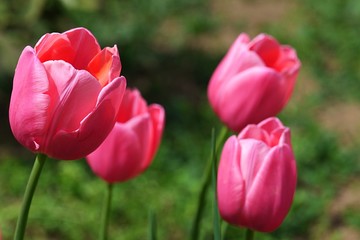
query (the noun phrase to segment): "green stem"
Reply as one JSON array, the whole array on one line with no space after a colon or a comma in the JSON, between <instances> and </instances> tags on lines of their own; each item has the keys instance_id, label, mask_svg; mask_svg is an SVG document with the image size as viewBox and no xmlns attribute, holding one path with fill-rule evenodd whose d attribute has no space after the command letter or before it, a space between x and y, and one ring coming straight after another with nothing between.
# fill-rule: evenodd
<instances>
[{"instance_id":1,"label":"green stem","mask_svg":"<svg viewBox=\"0 0 360 240\"><path fill-rule=\"evenodd\" d=\"M148 240L156 240L157 238L157 226L156 217L153 211L151 209L149 212L149 231Z\"/></svg>"},{"instance_id":2,"label":"green stem","mask_svg":"<svg viewBox=\"0 0 360 240\"><path fill-rule=\"evenodd\" d=\"M195 216L193 220L193 221L190 234L191 234L190 239L193 240L197 240L199 236L199 228L201 221L202 214L206 203L205 199L210 183L212 172L212 154L210 154L210 155L206 164L207 164L205 170L199 194L197 204L197 208ZM223 143L228 132L228 129L224 126L220 132L217 138L218 140L216 144L216 151L217 153L220 147Z\"/></svg>"},{"instance_id":3,"label":"green stem","mask_svg":"<svg viewBox=\"0 0 360 240\"><path fill-rule=\"evenodd\" d=\"M245 234L245 240L253 240L254 238L254 231L250 229L246 229Z\"/></svg>"},{"instance_id":4,"label":"green stem","mask_svg":"<svg viewBox=\"0 0 360 240\"><path fill-rule=\"evenodd\" d=\"M213 200L214 198L213 208L214 214L213 218L214 232L214 240L221 240L221 230L220 217L218 208L217 195L217 174L216 176L217 170L217 163L216 144L215 131L213 128L212 133L212 147L211 145L212 153L212 179L213 195L214 193Z\"/></svg>"},{"instance_id":5,"label":"green stem","mask_svg":"<svg viewBox=\"0 0 360 240\"><path fill-rule=\"evenodd\" d=\"M112 194L113 184L108 183L107 186L103 208L102 213L102 219L101 224L99 240L107 240L108 230L109 219L111 204Z\"/></svg>"},{"instance_id":6,"label":"green stem","mask_svg":"<svg viewBox=\"0 0 360 240\"><path fill-rule=\"evenodd\" d=\"M221 239L224 240L226 236L226 234L229 224L227 222L223 221L222 220L221 231Z\"/></svg>"},{"instance_id":7,"label":"green stem","mask_svg":"<svg viewBox=\"0 0 360 240\"><path fill-rule=\"evenodd\" d=\"M30 208L32 200L38 181L44 164L47 158L47 156L43 154L39 153L36 157L30 176L26 187L22 205L19 217L17 223L15 231L14 240L20 240L24 239L26 224L27 226L27 221Z\"/></svg>"}]
</instances>

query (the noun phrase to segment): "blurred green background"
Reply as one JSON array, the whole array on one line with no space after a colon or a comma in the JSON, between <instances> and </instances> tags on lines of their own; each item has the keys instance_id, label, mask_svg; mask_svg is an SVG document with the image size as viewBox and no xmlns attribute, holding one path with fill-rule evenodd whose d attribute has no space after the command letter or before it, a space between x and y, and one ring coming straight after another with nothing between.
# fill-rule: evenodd
<instances>
[{"instance_id":1,"label":"blurred green background","mask_svg":"<svg viewBox=\"0 0 360 240\"><path fill-rule=\"evenodd\" d=\"M62 32L74 27L82 26L91 30L103 47L117 44L121 56L123 68L122 73L127 79L129 86L139 88L149 103L160 103L166 108L166 127L161 147L151 167L142 175L135 179L115 186L110 229L110 239L146 239L148 228L148 213L150 209L157 215L159 239L187 239L205 163L210 150L210 130L214 126L219 130L220 124L207 103L206 94L207 83L214 69L231 44L240 32L247 32L253 37L262 31L274 36L282 43L291 45L296 48L303 65L293 96L289 104L279 116L284 123L292 129L293 144L298 166L298 186L292 209L282 226L272 234L257 234L255 239L312 239L351 240L360 239L360 168L359 164L360 148L360 0L325 0L321 2L309 0L252 0L136 0L132 1L100 0L0 0L0 226L4 238L11 240L25 187L35 156L19 145L12 136L8 121L8 108L14 71L20 53L27 44L33 46L42 35L48 32ZM32 205L27 230L27 239L97 239L100 214L106 185L93 175L85 161L60 161L51 159L46 162ZM201 239L212 239L212 207L210 203L206 207L201 233ZM240 239L243 233L241 229L230 227L227 232L226 239Z\"/></svg>"}]
</instances>

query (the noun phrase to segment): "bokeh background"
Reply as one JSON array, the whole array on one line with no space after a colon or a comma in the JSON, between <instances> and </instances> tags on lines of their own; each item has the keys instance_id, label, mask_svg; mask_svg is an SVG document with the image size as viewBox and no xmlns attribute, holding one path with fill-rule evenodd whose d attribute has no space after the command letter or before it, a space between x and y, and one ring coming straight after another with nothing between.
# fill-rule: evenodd
<instances>
[{"instance_id":1,"label":"bokeh background","mask_svg":"<svg viewBox=\"0 0 360 240\"><path fill-rule=\"evenodd\" d=\"M103 47L117 44L121 57L123 67L122 74L126 76L129 86L139 88L149 103L160 103L166 108L166 127L161 147L151 167L142 175L135 179L115 186L114 192L109 239L146 239L148 232L148 214L150 210L156 213L159 239L181 240L187 238L195 210L197 196L206 160L210 150L211 127L220 128L220 124L207 103L206 94L207 83L214 69L231 44L240 32L247 32L253 37L261 32L269 33L285 44L289 44L296 48L303 65L291 101L279 116L284 123L292 129L293 144L298 166L298 186L291 212L278 230L270 234L256 234L257 239L340 239L351 240L360 239L360 169L359 164L360 148L360 0L325 0L320 2L311 0L137 0L131 1L103 0L0 0L0 226L4 238L11 240L25 187L35 156L19 145L11 134L8 121L8 108L14 71L20 53L27 44L33 46L42 35L48 32L62 32L74 27L82 26L91 30ZM84 160L74 161L61 161L49 159L46 163L32 204L27 231L27 239L97 239L100 214L106 184L94 176ZM206 205L200 239L212 239L212 205ZM229 227L225 239L241 239L244 230Z\"/></svg>"}]
</instances>

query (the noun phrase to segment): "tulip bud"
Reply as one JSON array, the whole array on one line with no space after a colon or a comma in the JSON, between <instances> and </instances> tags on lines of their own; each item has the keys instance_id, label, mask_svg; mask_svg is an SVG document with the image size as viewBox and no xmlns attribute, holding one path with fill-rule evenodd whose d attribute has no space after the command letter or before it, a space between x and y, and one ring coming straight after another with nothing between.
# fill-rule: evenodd
<instances>
[{"instance_id":1,"label":"tulip bud","mask_svg":"<svg viewBox=\"0 0 360 240\"><path fill-rule=\"evenodd\" d=\"M295 161L291 145L290 130L282 125L282 123L276 118L269 118L256 125L248 125L237 137L233 136L228 139L225 144L222 151L218 172L217 185L218 204L220 213L223 219L233 225L245 227L262 232L272 232L280 226L287 214L291 206L295 192L297 175Z\"/></svg>"},{"instance_id":2,"label":"tulip bud","mask_svg":"<svg viewBox=\"0 0 360 240\"><path fill-rule=\"evenodd\" d=\"M131 90L127 89L120 107L115 126L103 143L93 152L87 156L87 161L94 173L109 183L122 182L133 178L143 172L151 163L159 146L164 126L164 121L165 115L163 107L157 104L151 104L149 107L138 90Z\"/></svg>"},{"instance_id":3,"label":"tulip bud","mask_svg":"<svg viewBox=\"0 0 360 240\"><path fill-rule=\"evenodd\" d=\"M292 93L296 78L301 64L294 49L288 46L281 45L272 37L268 35L262 34L250 41L249 37L245 34L241 34L232 45L227 53L215 70L210 80L208 87L208 99L214 111L225 125L232 130L238 133L248 124L255 124L269 117L274 116L280 112L287 103Z\"/></svg>"}]
</instances>

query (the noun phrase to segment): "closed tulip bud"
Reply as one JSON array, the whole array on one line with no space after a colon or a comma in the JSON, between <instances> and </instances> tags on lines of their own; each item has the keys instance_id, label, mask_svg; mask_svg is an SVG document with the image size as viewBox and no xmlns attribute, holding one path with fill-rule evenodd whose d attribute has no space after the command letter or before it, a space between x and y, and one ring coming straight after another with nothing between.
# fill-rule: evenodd
<instances>
[{"instance_id":1,"label":"closed tulip bud","mask_svg":"<svg viewBox=\"0 0 360 240\"><path fill-rule=\"evenodd\" d=\"M124 77L120 77L121 65L117 47L101 49L95 37L87 30L83 28L76 28L63 33L53 33L44 35L33 48L27 45L21 54L16 69L14 79L9 111L9 118L12 131L15 137L20 143L33 152L42 153L58 159L77 159L85 156L97 148L114 126L117 114L126 86L126 81Z\"/></svg>"},{"instance_id":2,"label":"closed tulip bud","mask_svg":"<svg viewBox=\"0 0 360 240\"><path fill-rule=\"evenodd\" d=\"M164 127L164 123L165 113L163 107L157 104L152 104L148 106L138 90L131 90L127 89L125 93L124 98L119 110L116 123L109 135L101 145L93 152L87 156L87 161L94 173L108 183L122 182L133 178L143 172L151 163L158 149Z\"/></svg>"},{"instance_id":3,"label":"closed tulip bud","mask_svg":"<svg viewBox=\"0 0 360 240\"><path fill-rule=\"evenodd\" d=\"M232 45L227 53L215 70L210 80L208 87L208 99L214 111L225 125L232 130L238 133L248 124L256 124L265 119L274 116L280 112L287 103L292 93L296 78L301 64L294 49L289 46L281 45L272 37L264 34L260 34L252 40L245 34L241 34Z\"/></svg>"},{"instance_id":4,"label":"closed tulip bud","mask_svg":"<svg viewBox=\"0 0 360 240\"><path fill-rule=\"evenodd\" d=\"M248 125L237 137L233 136L228 139L225 144L222 151L218 172L217 187L217 191L219 211L223 219L231 224L238 226L245 227L262 232L269 232L273 231L279 227L285 218L291 206L295 192L297 177L296 165L292 149L289 129L283 126L281 122L276 118L269 118L256 125Z\"/></svg>"}]
</instances>

